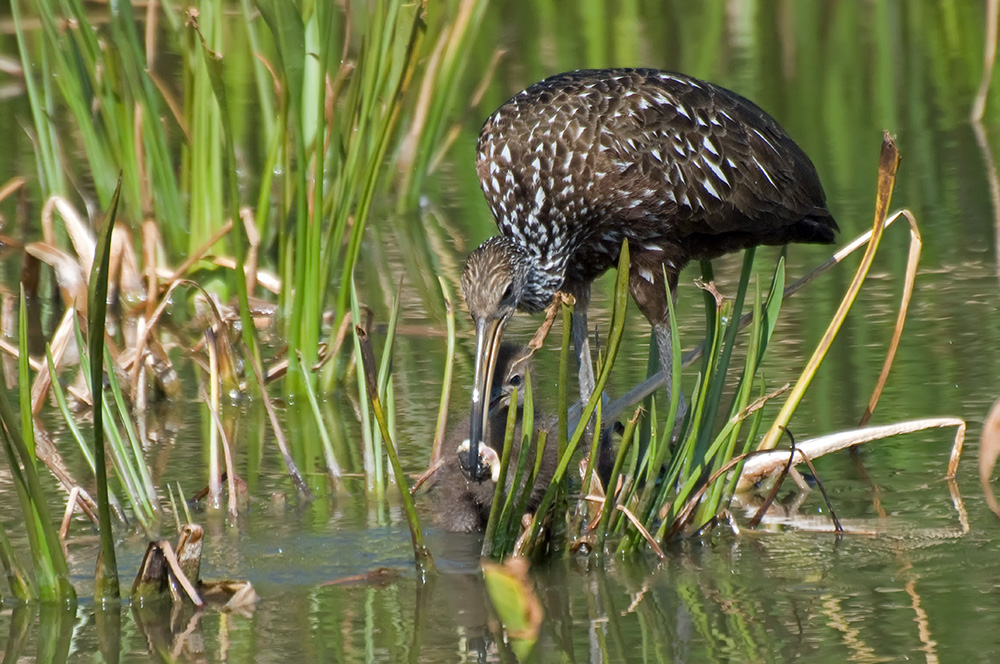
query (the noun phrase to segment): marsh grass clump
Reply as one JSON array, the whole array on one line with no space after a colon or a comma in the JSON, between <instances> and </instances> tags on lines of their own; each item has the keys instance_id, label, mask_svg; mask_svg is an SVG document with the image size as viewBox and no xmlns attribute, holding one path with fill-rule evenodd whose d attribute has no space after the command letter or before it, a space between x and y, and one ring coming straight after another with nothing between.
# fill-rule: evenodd
<instances>
[{"instance_id":1,"label":"marsh grass clump","mask_svg":"<svg viewBox=\"0 0 1000 664\"><path fill-rule=\"evenodd\" d=\"M603 410L600 396L620 343L627 297L629 255L627 243L622 249L616 280L613 312L606 350L598 366L598 386L560 454L553 481L523 533L519 526L520 514L498 516L496 529L514 536L495 540L484 551L495 556L539 554L543 531L566 533L573 548L624 554L648 548L662 556L664 543L675 537L706 532L726 510L735 493L766 477L777 478L771 496L792 467L828 452L899 433L943 426L958 428L949 476L953 476L965 429L963 421L953 418L932 418L883 427L868 428L793 445L792 449L758 463L755 450L769 450L784 430L852 305L875 255L885 226L901 216L910 223L912 246L905 279L906 286L889 351L862 425L875 409L901 335L919 255L920 239L913 217L906 210L888 219L888 208L899 158L893 142L887 135L882 147L874 228L815 271L786 289L783 258L778 261L766 291L753 279L755 252L747 249L735 295L727 299L714 288L710 264L702 263L702 276L707 334L696 351L682 362L672 299L668 298L674 357L672 376L657 376L605 409L612 420L665 381L675 385L663 419L654 398L649 413L640 409L629 419L606 483L593 472L596 445L581 463L582 486L579 495L553 510L557 494L568 492L567 472L587 424L593 417L599 427ZM817 350L795 385L769 389L758 374L777 322L783 298L863 245L867 248L856 275ZM686 415L678 421L680 367L700 356L701 362ZM749 324L742 367L731 366L740 331ZM765 404L788 393L783 406L775 419L765 419ZM754 459L753 480L746 481L741 472L747 459ZM649 428L648 442L641 440L639 422L646 417ZM562 358L566 358L569 335L563 334ZM560 384L564 384L566 363L562 362Z\"/></svg>"},{"instance_id":2,"label":"marsh grass clump","mask_svg":"<svg viewBox=\"0 0 1000 664\"><path fill-rule=\"evenodd\" d=\"M207 3L195 12L167 3L138 17L129 2L109 5L105 15L76 2L31 4L16 0L11 9L39 161L36 181L17 177L0 187L0 199L33 186L43 202L40 225L24 218L22 228L41 227L41 237L16 238L13 245L23 249L30 297L58 288L65 312L41 362L20 353L21 417L3 417L7 432L24 431L25 449L7 448L9 465L34 469L39 457L70 495L67 521L76 503L99 525L102 535L100 598L119 595L111 531L125 523L153 541L160 534L162 492L143 455L148 446L147 406L180 396L176 347L197 366L206 436L207 505L237 519L245 486L234 465L235 400L260 399L299 501L342 491L347 437L322 395L356 377L364 437L365 490L384 505L394 482L408 495L392 441L395 417L391 363L394 321L370 383L365 382L371 351L353 283L369 213L404 140L424 144L424 132L438 136L448 129L457 97L451 87L414 121L403 102L419 87L425 99L443 81L453 81L465 64L460 49L477 31L486 2L463 3L460 17L437 14L428 23L425 2L373 1L350 7L334 3L240 2L241 21L228 21L229 3ZM50 446L37 456L31 433L42 424L34 418L51 396L99 483L96 502L61 463L62 449ZM268 386L282 377L287 394L304 397L321 437L321 467L314 473L312 445L284 435ZM50 520L24 502L39 560L38 588L45 598L58 592L65 571L57 544L42 527ZM227 95L251 89L259 123L242 118ZM27 598L34 583L2 546L6 565ZM418 66L427 44L448 46L429 68ZM89 442L78 424L80 411L93 413L95 439ZM432 165L423 154L406 166L408 180ZM277 327L277 342L262 350L258 329ZM77 211L111 210L103 224ZM180 77L164 76L163 61L179 64ZM28 498L44 505L37 485Z\"/></svg>"}]
</instances>

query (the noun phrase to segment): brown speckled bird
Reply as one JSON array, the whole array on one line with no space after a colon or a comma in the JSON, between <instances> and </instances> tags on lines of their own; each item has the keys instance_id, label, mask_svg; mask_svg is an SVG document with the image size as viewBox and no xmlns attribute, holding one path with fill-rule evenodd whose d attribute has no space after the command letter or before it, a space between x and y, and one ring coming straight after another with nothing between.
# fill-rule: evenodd
<instances>
[{"instance_id":1,"label":"brown speckled bird","mask_svg":"<svg viewBox=\"0 0 1000 664\"><path fill-rule=\"evenodd\" d=\"M623 240L630 242L630 292L653 328L666 376L673 370L666 290L675 291L679 271L691 260L708 259L756 245L780 245L792 242L832 243L837 229L813 163L774 120L749 100L719 86L684 75L648 69L609 69L569 72L545 79L514 96L488 118L479 136L476 167L480 182L501 231L470 254L462 279L463 292L476 328L476 363L470 428L471 460L488 424L484 401L504 326L514 311L539 312L548 306L559 289L573 295L577 301L572 324L579 369L581 399L587 399L595 386L588 345L586 316L591 282L616 262ZM475 479L482 477L479 466L465 469Z\"/></svg>"}]
</instances>

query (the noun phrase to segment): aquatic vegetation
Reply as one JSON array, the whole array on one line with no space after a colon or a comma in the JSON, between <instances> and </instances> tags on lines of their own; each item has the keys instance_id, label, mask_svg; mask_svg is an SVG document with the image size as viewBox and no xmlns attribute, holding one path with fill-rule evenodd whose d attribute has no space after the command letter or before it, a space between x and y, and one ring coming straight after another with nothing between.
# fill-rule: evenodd
<instances>
[{"instance_id":1,"label":"aquatic vegetation","mask_svg":"<svg viewBox=\"0 0 1000 664\"><path fill-rule=\"evenodd\" d=\"M433 586L426 524L418 524L406 493L431 441L445 441L447 404L464 401L469 360L464 315L456 326L452 300L462 257L489 220L471 178L469 136L456 128L480 122L479 94L495 102L514 79L586 60L599 65L606 46L640 50L619 17L614 40L602 32L602 3L586 6L586 36L572 35L550 3L487 7L485 2L205 2L199 16L186 15L169 0L143 17L69 0L36 4L13 4L25 77L27 133L37 142L37 169L0 186L0 204L14 190L30 201L4 229L3 242L25 261L27 311L16 325L22 348L3 352L18 359L20 408L3 413L5 431L24 430L26 455L13 443L6 455L17 486L32 488L28 461L41 487L22 504L13 548L0 530L2 560L22 600L61 592L58 553L66 539L78 547L91 525L70 519L77 508L118 537L118 553L138 539L159 542L189 501L164 499L178 487L206 506L205 521L241 529L249 515L272 509L317 529L335 522L329 514L357 509L373 533L398 538L396 523L406 516L419 569L412 634L407 620L411 576L403 566L365 575L360 591L320 589L309 597L309 625L331 620L330 642L402 659L419 651ZM711 265L702 266L705 311L686 311L682 322L705 319L704 336L671 320L675 370L616 399L570 405L569 301L558 303L546 325L560 323L550 345L559 346L560 370L536 374L518 390L556 416L543 445L562 456L542 509L523 527L535 497L505 488L533 486L539 457L525 456L534 428L525 417L498 451L506 477L496 485L482 550L495 557L552 555L557 570L586 555L600 597L561 581L605 656L630 652L616 628L632 619L651 652L668 659L663 636L700 611L693 631L708 642L722 626L746 636L733 650L748 659L768 659L767 608L740 585L735 612L713 613L719 597L732 597L724 564L707 574L681 557L672 567L683 586L666 614L640 598L656 594L656 557L724 531L718 524L746 527L754 521L727 514L732 496L751 478L773 497L792 462L926 425L965 427L957 418L866 428L833 439L815 438L781 450L782 426L798 434L793 412L837 330L832 329L794 390L763 380L763 357L782 357L775 332L784 297L803 282L786 286L786 262L747 253L736 288L714 285ZM869 408L874 412L900 340L921 246L915 219L904 210L835 254L831 267L862 246L868 271L884 225L909 221L910 255L895 242L876 255L905 277L897 321ZM201 417L190 477L164 491L171 444L157 439L158 407L173 402ZM596 373L613 397L624 373L627 274L618 272L610 325L603 325ZM824 166L853 183L864 162L844 135L871 110L846 94L828 111L844 113L823 145L838 154ZM487 90L499 53L493 43L496 13L509 10L538 26L524 57ZM681 335L687 347L703 336L702 351L684 356L700 368L684 375L691 408L684 419L660 391L636 408L658 381L681 385ZM610 481L595 472L595 442L579 424L594 418L601 429L622 420ZM531 591L499 610L509 635L533 647ZM109 248L105 327L83 323L101 305L86 300L99 281L89 277L98 245ZM105 437L109 483L106 502L87 494L96 468L91 435ZM67 506L63 532L37 508L57 483ZM838 63L804 89L841 91L854 74ZM711 74L718 44L706 37L683 66ZM50 292L62 316L31 329L24 321ZM48 561L20 567L15 549L22 530ZM877 381L876 342L858 352L860 383ZM843 6L831 25L830 49L852 33L852 7ZM168 653L153 621L136 611L136 623L151 645ZM17 653L31 618L11 617L10 652ZM646 571L636 577L600 557L620 552ZM422 362L441 383L414 385L408 373ZM722 25L721 2L686 27ZM808 118L823 96L794 87ZM251 642L253 629L234 621L215 631L221 642L232 629ZM123 174L116 224L107 223L119 169ZM549 620L561 606L541 588L535 593ZM106 395L93 433L88 420L94 392ZM43 335L50 343L44 361L24 349ZM269 497L259 479L262 464L281 490ZM751 451L765 431L779 445L765 454ZM928 163L929 147L914 140L911 163ZM953 96L962 76L943 76L941 96ZM812 26L818 10L802 7L796 21ZM575 633L556 636L571 659ZM823 620L838 625L837 608L824 603ZM454 453L450 441L431 452L432 460ZM55 621L61 635L74 630L74 621ZM429 359L420 352L435 343L443 352ZM518 577L524 589L544 571ZM411 314L432 331L413 331ZM455 167L441 156L455 144ZM632 595L614 598L607 585ZM447 177L424 177L439 166ZM102 348L103 362L87 357Z\"/></svg>"},{"instance_id":2,"label":"aquatic vegetation","mask_svg":"<svg viewBox=\"0 0 1000 664\"><path fill-rule=\"evenodd\" d=\"M508 536L483 551L497 556L534 554L544 542L543 523L549 518L548 531L566 533L573 547L605 553L609 534L618 553L633 552L647 546L661 556L666 542L680 535L703 533L713 527L738 489L746 491L769 476L776 479L771 497L793 464L804 463L819 455L895 434L942 426L958 428L949 476L955 476L966 425L958 418L931 419L841 434L834 445L818 439L775 456L769 464L755 463L752 476L742 478L743 462L751 455L751 446L765 422L763 405L788 391L788 386L769 392L757 374L775 326L783 297L798 288L797 284L785 290L784 263L779 259L766 299L757 285L747 319L741 317L753 270L754 250L746 251L741 279L731 303L714 289L710 264L703 264L707 335L700 346L702 362L686 418L676 424L679 389L672 390L666 423L659 426L654 403L648 415L638 409L628 423L607 488L593 474L594 447L582 467L580 497L570 509L549 513L558 490L567 491L566 475L587 422L596 415L595 427L601 425L601 393L618 349L627 303L629 252L626 243L619 259L611 326L595 389L566 448L562 450L553 482L523 535L518 527L520 515L507 515L499 523ZM790 419L863 284L885 227L899 157L893 142L887 135L882 146L877 204L872 231L850 245L867 249L838 311L810 361L757 446L757 451L771 450ZM892 218L907 217L914 242L904 279L906 285L887 356L862 425L867 422L885 384L905 320L919 256L919 233L912 215L903 212ZM729 366L737 336L745 321L751 323L743 371L731 372ZM673 305L669 304L674 346L673 376L654 381L671 380L677 387L682 364ZM648 416L651 432L647 442L639 441L638 420ZM736 385L728 409L721 410L724 386L734 380ZM613 418L628 405L620 402L608 406ZM643 390L624 399L639 400L649 391ZM567 356L568 335L564 335L562 357ZM596 513L585 506L589 501L597 506ZM566 518L566 528L555 523Z\"/></svg>"}]
</instances>

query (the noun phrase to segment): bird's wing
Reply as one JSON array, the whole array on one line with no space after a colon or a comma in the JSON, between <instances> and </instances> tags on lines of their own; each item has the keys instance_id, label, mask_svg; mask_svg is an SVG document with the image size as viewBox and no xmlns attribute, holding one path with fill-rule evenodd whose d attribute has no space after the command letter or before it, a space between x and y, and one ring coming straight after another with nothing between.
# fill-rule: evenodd
<instances>
[{"instance_id":1,"label":"bird's wing","mask_svg":"<svg viewBox=\"0 0 1000 664\"><path fill-rule=\"evenodd\" d=\"M825 216L825 197L811 161L774 120L750 101L717 86L678 75L654 72L645 74L631 73L642 81L623 79L621 89L608 91L609 109L601 111L594 167L600 181L598 195L614 209L608 211L624 219L652 216L672 223L679 234L778 229L813 215Z\"/></svg>"}]
</instances>

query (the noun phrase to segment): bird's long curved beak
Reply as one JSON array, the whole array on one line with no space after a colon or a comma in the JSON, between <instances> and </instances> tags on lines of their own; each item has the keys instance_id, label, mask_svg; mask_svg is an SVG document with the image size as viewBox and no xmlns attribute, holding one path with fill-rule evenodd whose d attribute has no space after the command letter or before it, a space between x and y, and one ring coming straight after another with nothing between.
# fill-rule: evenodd
<instances>
[{"instance_id":1,"label":"bird's long curved beak","mask_svg":"<svg viewBox=\"0 0 1000 664\"><path fill-rule=\"evenodd\" d=\"M506 316L489 320L476 320L476 347L475 374L472 395L469 446L467 456L460 454L460 462L469 479L479 482L491 475L491 470L480 462L479 448L484 442L489 416L490 388L493 382L497 356L504 327L507 321Z\"/></svg>"}]
</instances>

